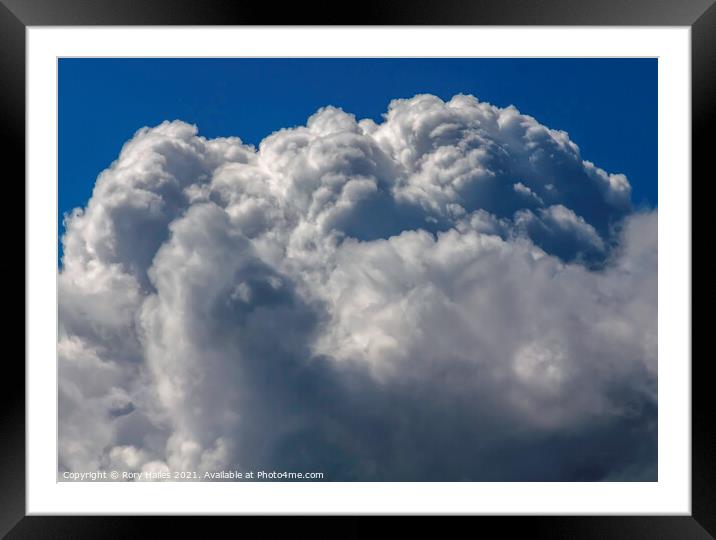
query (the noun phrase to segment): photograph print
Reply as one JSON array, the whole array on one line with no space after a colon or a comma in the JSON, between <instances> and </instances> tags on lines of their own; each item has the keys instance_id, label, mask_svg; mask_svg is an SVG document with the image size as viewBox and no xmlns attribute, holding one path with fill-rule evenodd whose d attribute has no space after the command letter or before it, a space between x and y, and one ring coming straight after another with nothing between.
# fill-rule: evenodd
<instances>
[{"instance_id":1,"label":"photograph print","mask_svg":"<svg viewBox=\"0 0 716 540\"><path fill-rule=\"evenodd\" d=\"M657 58L58 58L58 481L657 482L657 425Z\"/></svg>"}]
</instances>

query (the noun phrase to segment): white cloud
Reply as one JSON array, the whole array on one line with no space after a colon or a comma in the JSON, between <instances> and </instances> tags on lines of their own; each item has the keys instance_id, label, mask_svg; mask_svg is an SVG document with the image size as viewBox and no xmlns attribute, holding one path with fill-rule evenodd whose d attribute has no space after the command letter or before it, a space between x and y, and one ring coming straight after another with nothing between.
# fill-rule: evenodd
<instances>
[{"instance_id":1,"label":"white cloud","mask_svg":"<svg viewBox=\"0 0 716 540\"><path fill-rule=\"evenodd\" d=\"M544 202L542 198L531 190L531 189L520 182L516 182L513 186L514 191L524 196L528 199L530 199L540 205L544 205Z\"/></svg>"},{"instance_id":2,"label":"white cloud","mask_svg":"<svg viewBox=\"0 0 716 540\"><path fill-rule=\"evenodd\" d=\"M656 455L656 212L632 213L627 180L584 161L565 132L551 130L513 108L500 109L462 94L445 103L432 95L392 101L382 123L360 120L332 106L319 110L301 127L281 130L264 139L256 150L235 138L207 140L194 127L177 121L139 130L110 167L101 174L87 207L68 216L60 278L60 467L69 470L216 470L226 467L322 470L328 479L567 480L650 475Z\"/></svg>"}]
</instances>

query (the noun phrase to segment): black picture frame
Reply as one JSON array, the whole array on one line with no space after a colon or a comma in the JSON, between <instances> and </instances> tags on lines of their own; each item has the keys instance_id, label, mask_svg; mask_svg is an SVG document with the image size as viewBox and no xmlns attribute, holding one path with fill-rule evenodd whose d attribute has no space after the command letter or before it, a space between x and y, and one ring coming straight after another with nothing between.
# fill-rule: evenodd
<instances>
[{"instance_id":1,"label":"black picture frame","mask_svg":"<svg viewBox=\"0 0 716 540\"><path fill-rule=\"evenodd\" d=\"M465 0L367 0L353 10L348 4L320 2L276 5L270 3L215 0L0 0L0 110L3 163L12 165L12 173L5 178L5 188L15 190L6 200L6 209L19 206L20 197L25 202L24 176L25 172L25 27L29 26L126 25L250 25L268 24L433 25L492 25L691 26L692 49L692 177L707 182L706 169L711 157L709 130L716 120L714 101L716 94L716 7L713 0ZM716 537L716 438L711 413L711 382L707 374L710 357L692 358L692 514L688 516L661 516L479 517L476 532L499 530L501 536L524 535L553 538L658 538L701 539ZM164 536L193 531L207 533L206 519L130 517L25 517L25 369L19 354L7 354L4 364L0 414L0 536L10 539L43 538L125 538L160 533ZM21 235L6 220L5 255L0 266L5 276L5 296L25 294L25 234ZM5 324L6 342L18 341L24 333L25 318L12 315ZM349 535L374 527L375 519L351 520L348 526L343 520L338 526ZM280 522L295 531L317 531L313 519L283 518ZM243 527L265 527L264 522L253 522ZM443 534L448 526L444 520L439 525ZM17 259L23 254L22 275Z\"/></svg>"}]
</instances>

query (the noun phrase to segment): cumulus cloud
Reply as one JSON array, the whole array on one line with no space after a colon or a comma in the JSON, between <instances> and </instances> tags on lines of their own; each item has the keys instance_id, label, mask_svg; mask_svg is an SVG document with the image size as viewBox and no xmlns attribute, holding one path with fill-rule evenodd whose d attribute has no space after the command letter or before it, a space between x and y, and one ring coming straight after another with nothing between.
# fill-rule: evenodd
<instances>
[{"instance_id":1,"label":"cumulus cloud","mask_svg":"<svg viewBox=\"0 0 716 540\"><path fill-rule=\"evenodd\" d=\"M59 461L61 471L272 470L323 471L327 480L656 480L657 213L633 211L627 177L609 173L586 161L565 132L552 130L512 107L499 108L462 94L445 102L432 95L392 101L381 123L361 119L334 107L321 108L302 126L276 131L254 148L234 138L205 139L194 127L178 120L139 130L99 178L87 206L67 215L59 284Z\"/></svg>"}]
</instances>

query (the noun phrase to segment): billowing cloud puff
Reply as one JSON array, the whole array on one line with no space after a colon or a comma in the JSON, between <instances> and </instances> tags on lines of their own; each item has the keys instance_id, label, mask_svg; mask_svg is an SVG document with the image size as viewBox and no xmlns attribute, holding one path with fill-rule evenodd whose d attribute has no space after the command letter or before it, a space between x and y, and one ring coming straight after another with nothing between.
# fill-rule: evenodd
<instances>
[{"instance_id":1,"label":"billowing cloud puff","mask_svg":"<svg viewBox=\"0 0 716 540\"><path fill-rule=\"evenodd\" d=\"M67 216L59 284L59 459L61 471L272 470L324 472L326 480L654 480L656 475L657 285L657 214L632 210L627 177L608 173L584 160L566 133L549 129L513 107L501 109L462 94L446 102L428 94L392 102L380 125L326 106L301 126L274 132L255 149L236 138L206 139L180 120L140 129L98 179L88 206Z\"/></svg>"}]
</instances>

